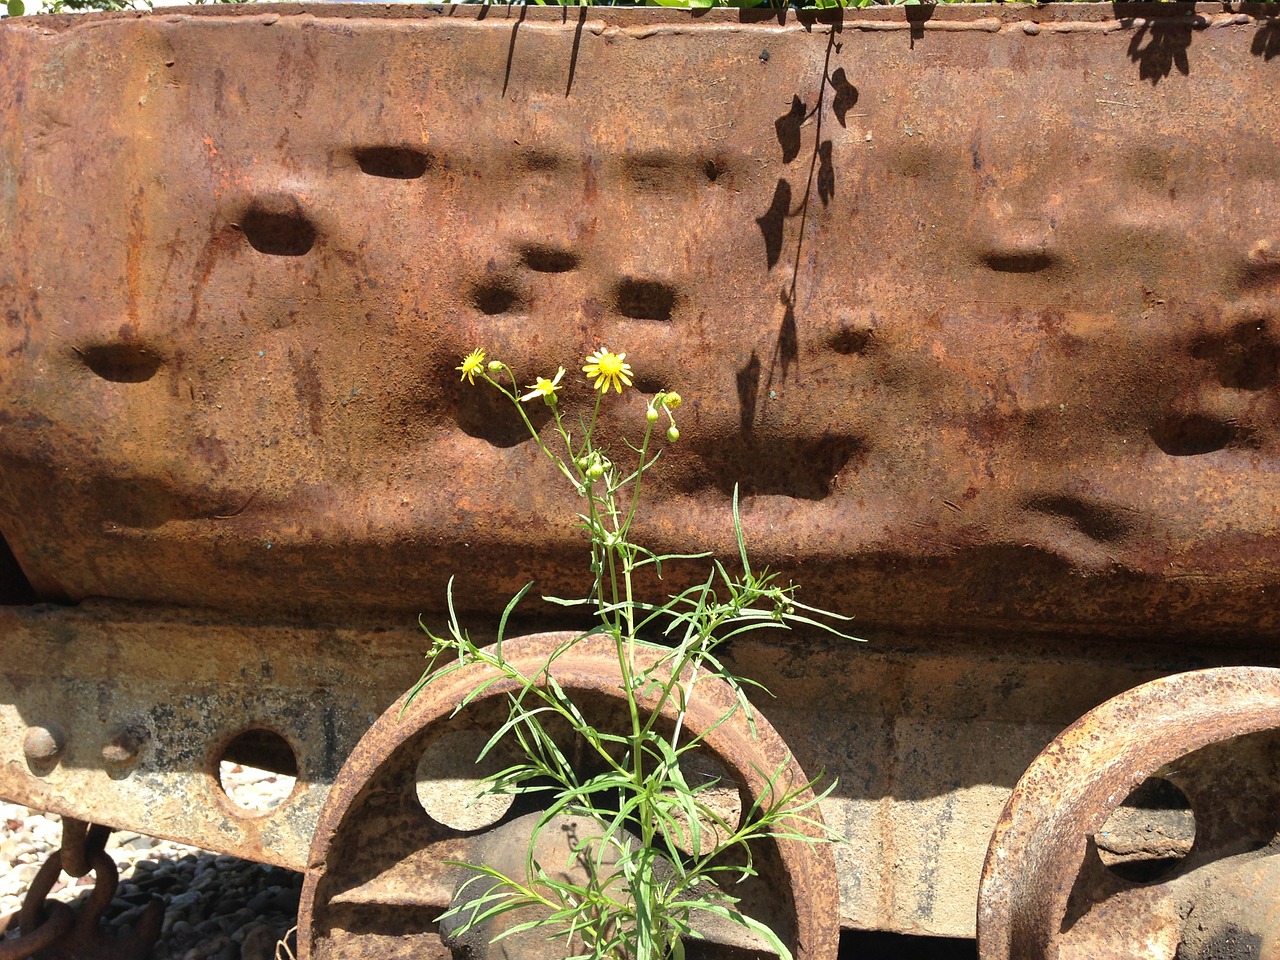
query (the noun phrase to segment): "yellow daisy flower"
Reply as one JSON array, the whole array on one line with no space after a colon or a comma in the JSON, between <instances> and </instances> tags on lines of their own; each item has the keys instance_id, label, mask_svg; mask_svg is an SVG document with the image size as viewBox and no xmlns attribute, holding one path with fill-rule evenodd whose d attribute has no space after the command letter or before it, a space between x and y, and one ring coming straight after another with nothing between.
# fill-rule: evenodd
<instances>
[{"instance_id":1,"label":"yellow daisy flower","mask_svg":"<svg viewBox=\"0 0 1280 960\"><path fill-rule=\"evenodd\" d=\"M556 400L556 394L565 371L561 366L553 379L541 377L532 385L528 387L529 392L520 397L520 401L528 401L540 396L545 398L548 403L554 404Z\"/></svg>"},{"instance_id":2,"label":"yellow daisy flower","mask_svg":"<svg viewBox=\"0 0 1280 960\"><path fill-rule=\"evenodd\" d=\"M582 370L593 383L593 387L605 393L611 385L621 394L623 385L632 386L633 371L630 365L625 362L626 353L616 354L606 349L599 349L587 358Z\"/></svg>"},{"instance_id":3,"label":"yellow daisy flower","mask_svg":"<svg viewBox=\"0 0 1280 960\"><path fill-rule=\"evenodd\" d=\"M483 371L485 356L484 348L477 348L464 358L461 365L455 369L461 372L461 378L474 385L474 378Z\"/></svg>"}]
</instances>

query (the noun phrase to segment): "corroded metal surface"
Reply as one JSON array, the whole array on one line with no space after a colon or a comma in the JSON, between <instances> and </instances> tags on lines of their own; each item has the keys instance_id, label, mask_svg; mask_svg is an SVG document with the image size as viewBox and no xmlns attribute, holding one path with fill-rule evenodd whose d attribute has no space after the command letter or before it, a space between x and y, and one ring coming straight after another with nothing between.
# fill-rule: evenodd
<instances>
[{"instance_id":1,"label":"corroded metal surface","mask_svg":"<svg viewBox=\"0 0 1280 960\"><path fill-rule=\"evenodd\" d=\"M75 609L0 609L0 643L17 652L0 675L0 795L10 801L303 870L318 814L340 766L370 725L416 679L423 665L421 634L414 628L288 626L227 621L205 615L94 602ZM847 927L972 937L978 880L993 828L1014 784L1038 753L1068 724L1110 696L1191 664L1269 662L1267 646L1193 651L1098 642L966 637L955 633L913 638L873 633L853 656L845 643L782 638L733 647L733 669L765 683L773 694L759 706L805 770L824 771L839 784L823 808L824 819L845 842L835 845L842 924ZM292 747L299 781L284 805L267 813L240 809L219 788L217 760L245 729L274 730ZM134 727L147 734L135 763L109 767L102 753L117 729ZM21 753L27 732L57 726L62 749L51 759Z\"/></svg>"},{"instance_id":2,"label":"corroded metal surface","mask_svg":"<svg viewBox=\"0 0 1280 960\"><path fill-rule=\"evenodd\" d=\"M40 809L83 818L296 869L304 865L315 820L333 777L362 733L422 670L421 633L409 625L400 630L294 627L210 621L183 611L142 611L118 605L88 604L77 610L0 608L0 638L7 649L23 652L0 673L0 796ZM219 786L219 764L239 734L262 729L280 737L287 760L295 763L299 781L287 802L269 814L240 808ZM65 748L51 760L22 754L25 732L57 723ZM279 756L235 757L277 771ZM137 744L135 751L119 750L127 739Z\"/></svg>"},{"instance_id":3,"label":"corroded metal surface","mask_svg":"<svg viewBox=\"0 0 1280 960\"><path fill-rule=\"evenodd\" d=\"M524 848L514 837L529 836L525 817L537 808L518 810L487 831L457 831L427 815L416 791L424 773L421 762L433 741L458 730L496 731L509 717L508 696L518 685L488 667L477 665L442 678L406 707L403 700L392 706L359 743L334 784L317 826L300 907L298 943L300 960L338 958L447 957L455 935L437 922L450 905L467 901L471 872L459 863L523 864ZM737 882L730 891L743 911L768 925L800 960L835 957L840 927L834 857L829 844L775 838L751 844L757 876ZM722 766L747 799L763 797L772 781L794 790L808 781L781 738L761 716L754 731L740 710L729 717L737 701L729 687L705 678L683 713L683 725ZM590 637L548 666L548 658L573 634L546 634L505 642L504 655L521 674L535 678L545 668L597 727L620 733L630 721L619 693L620 676L612 638ZM562 957L566 944L542 932L519 940L510 957ZM714 929L706 931L698 956L735 956L743 945L739 936L718 949ZM674 722L679 706L641 693L636 697ZM478 941L485 943L507 924L528 919L522 915L490 921ZM662 672L654 653L637 651L637 667ZM816 836L814 825L791 820L790 829ZM482 686L485 692L460 711L461 699ZM558 862L548 859L546 869L559 872ZM553 842L544 852L555 857ZM572 758L567 741L560 746Z\"/></svg>"},{"instance_id":4,"label":"corroded metal surface","mask_svg":"<svg viewBox=\"0 0 1280 960\"><path fill-rule=\"evenodd\" d=\"M775 690L767 716L803 766L841 779L823 814L838 834L839 922L850 927L968 936L990 827L1026 765L1068 722L1129 686L1188 667L1276 662L1280 587L1276 176L1280 123L1280 24L1267 7L1086 5L858 11L823 21L763 13L300 6L11 20L0 26L0 528L0 602L123 600L0 609L0 796L292 867L304 867L313 829L342 761L422 667L413 618L438 614L450 574L460 607L490 618L530 576L553 595L585 586L576 513L505 409L456 381L459 356L481 344L533 377L603 344L628 351L641 391L680 388L682 440L654 473L653 510L636 530L647 547L734 553L728 502L738 484L752 553L804 584L804 597L853 614L874 643L858 650L806 636L735 649L736 667ZM277 812L250 816L219 791L215 762L246 728L277 734L298 766L299 788ZM1275 883L1274 864L1221 842L1200 874L1224 889ZM1245 895L1213 911L1218 937L1268 930ZM1164 888L1115 893L1130 918L1163 916ZM612 398L604 433L619 437L644 416L642 398ZM1246 746L1219 746L1202 771L1249 766ZM1232 780L1201 771L1191 782L1230 799ZM1121 932L1118 906L1090 915ZM1242 811L1235 839L1257 830Z\"/></svg>"},{"instance_id":5,"label":"corroded metal surface","mask_svg":"<svg viewBox=\"0 0 1280 960\"><path fill-rule=\"evenodd\" d=\"M682 441L655 474L654 509L637 535L654 548L732 550L729 496L740 485L748 537L758 555L804 580L808 594L874 622L1048 625L1114 632L1280 632L1280 608L1257 597L1280 586L1277 447L1277 100L1277 25L1267 8L1090 6L859 11L825 22L772 14L380 8L371 5L9 21L0 30L0 250L0 530L40 597L110 596L295 615L363 610L404 616L441 603L448 575L468 608L492 612L534 571L550 593L582 585L573 505L494 398L457 382L458 357L482 344L532 377L605 344L629 351L642 392L675 386L687 395ZM643 416L642 397L611 403L612 431Z\"/></svg>"},{"instance_id":6,"label":"corroded metal surface","mask_svg":"<svg viewBox=\"0 0 1280 960\"><path fill-rule=\"evenodd\" d=\"M1274 842L1280 834L1280 670L1239 667L1176 675L1136 688L1094 710L1059 736L1025 773L1000 818L984 868L979 903L978 932L981 960L1085 960L1271 958L1280 950L1280 860ZM1145 779L1158 772L1184 792L1195 818L1195 840L1189 851L1154 877L1131 877L1105 865L1091 839L1117 804Z\"/></svg>"}]
</instances>

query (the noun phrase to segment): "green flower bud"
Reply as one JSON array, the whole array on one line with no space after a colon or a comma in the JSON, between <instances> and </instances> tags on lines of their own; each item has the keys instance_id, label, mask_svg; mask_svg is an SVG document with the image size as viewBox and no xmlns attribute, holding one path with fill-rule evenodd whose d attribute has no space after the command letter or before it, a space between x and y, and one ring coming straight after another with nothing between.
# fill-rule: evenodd
<instances>
[{"instance_id":1,"label":"green flower bud","mask_svg":"<svg viewBox=\"0 0 1280 960\"><path fill-rule=\"evenodd\" d=\"M667 430L667 438L669 442L674 443L678 441L681 433L673 423Z\"/></svg>"},{"instance_id":2,"label":"green flower bud","mask_svg":"<svg viewBox=\"0 0 1280 960\"><path fill-rule=\"evenodd\" d=\"M651 405L647 407L646 418L648 422L652 423L657 421L659 417L658 411Z\"/></svg>"}]
</instances>

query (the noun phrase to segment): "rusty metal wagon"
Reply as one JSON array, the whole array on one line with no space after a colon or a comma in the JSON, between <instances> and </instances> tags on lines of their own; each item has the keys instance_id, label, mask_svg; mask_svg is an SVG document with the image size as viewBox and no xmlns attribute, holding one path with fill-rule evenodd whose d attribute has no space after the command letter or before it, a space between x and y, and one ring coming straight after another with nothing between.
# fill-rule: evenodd
<instances>
[{"instance_id":1,"label":"rusty metal wagon","mask_svg":"<svg viewBox=\"0 0 1280 960\"><path fill-rule=\"evenodd\" d=\"M1280 653L1280 61L1280 21L1269 6L1108 4L878 8L831 13L301 5L13 19L0 24L0 499L4 604L0 609L0 798L307 872L299 939L304 958L451 956L436 922L452 898L447 861L484 854L506 823L450 825L423 800L444 775L447 742L489 722L436 694L402 718L395 703L423 668L418 617L440 619L447 582L481 634L529 576L548 594L582 585L574 512L509 418L454 374L460 356L484 344L527 369L557 366L606 342L628 349L641 393L676 387L687 396L683 439L657 477L643 539L660 550L733 552L733 489L754 555L803 585L803 597L853 616L864 646L796 633L734 648L734 667L770 687L762 738L718 747L721 770L784 754L839 780L822 813L842 842L804 859L779 854L759 899L801 957L830 956L841 929L974 938L984 959L1280 957ZM219 784L224 759L297 776L288 801L266 813L240 808ZM532 655L568 622L527 603L515 615ZM584 650L574 680L608 710L609 678ZM749 956L748 946L701 943L707 957ZM614 408L618 421L644 412L639 398Z\"/></svg>"}]
</instances>

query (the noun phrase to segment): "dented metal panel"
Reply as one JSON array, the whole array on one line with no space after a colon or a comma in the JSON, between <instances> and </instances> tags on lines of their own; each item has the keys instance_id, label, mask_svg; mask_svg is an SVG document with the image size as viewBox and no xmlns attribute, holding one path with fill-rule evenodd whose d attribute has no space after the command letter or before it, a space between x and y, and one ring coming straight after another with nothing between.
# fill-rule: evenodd
<instances>
[{"instance_id":1,"label":"dented metal panel","mask_svg":"<svg viewBox=\"0 0 1280 960\"><path fill-rule=\"evenodd\" d=\"M1277 607L1257 600L1277 584L1276 290L1280 253L1274 214L1277 145L1276 23L1265 10L1168 6L874 11L815 21L781 13L297 7L5 23L4 111L3 335L0 529L41 597L100 596L295 614L361 610L400 616L439 605L450 574L466 606L490 611L533 573L553 593L581 584L573 506L493 398L456 381L457 358L481 344L532 377L606 344L629 351L643 391L678 387L689 399L681 443L657 474L643 540L673 550L731 547L728 503L736 484L755 553L806 582L807 595L874 622L1048 625L1120 632L1278 632ZM609 405L618 432L644 401L636 396Z\"/></svg>"}]
</instances>

